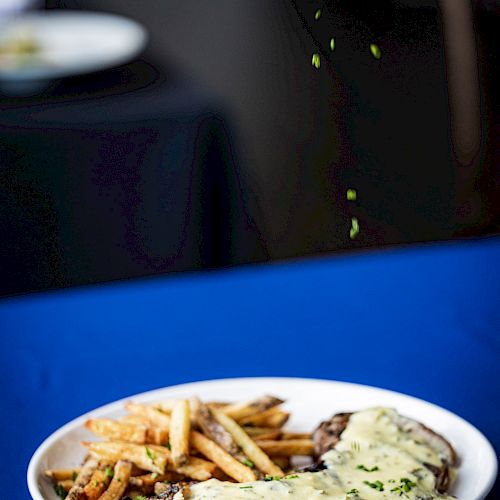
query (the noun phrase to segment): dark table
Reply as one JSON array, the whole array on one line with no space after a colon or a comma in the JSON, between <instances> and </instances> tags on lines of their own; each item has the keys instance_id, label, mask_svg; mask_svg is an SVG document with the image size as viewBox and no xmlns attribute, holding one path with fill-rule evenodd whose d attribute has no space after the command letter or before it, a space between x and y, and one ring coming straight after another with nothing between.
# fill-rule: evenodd
<instances>
[{"instance_id":1,"label":"dark table","mask_svg":"<svg viewBox=\"0 0 500 500\"><path fill-rule=\"evenodd\" d=\"M0 295L165 272L216 267L264 258L259 236L248 216L243 196L245 180L238 169L237 154L223 106L203 87L184 77L173 68L158 68L144 61L137 61L111 70L56 81L35 97L0 96Z\"/></svg>"},{"instance_id":2,"label":"dark table","mask_svg":"<svg viewBox=\"0 0 500 500\"><path fill-rule=\"evenodd\" d=\"M173 384L204 379L243 376L286 376L315 377L363 383L400 391L434 402L466 418L484 432L499 451L500 382L498 378L500 314L500 237L467 242L438 244L366 253L347 257L323 258L164 278L153 278L10 298L0 302L0 378L2 390L0 476L4 498L28 498L24 478L30 456L45 437L67 421L99 405L140 392Z\"/></svg>"}]
</instances>

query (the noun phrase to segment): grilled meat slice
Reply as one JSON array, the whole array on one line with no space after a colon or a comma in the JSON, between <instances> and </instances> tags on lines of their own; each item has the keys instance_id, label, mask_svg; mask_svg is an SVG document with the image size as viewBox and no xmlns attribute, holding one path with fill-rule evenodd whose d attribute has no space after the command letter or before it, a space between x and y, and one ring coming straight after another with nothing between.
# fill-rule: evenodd
<instances>
[{"instance_id":1,"label":"grilled meat slice","mask_svg":"<svg viewBox=\"0 0 500 500\"><path fill-rule=\"evenodd\" d=\"M442 462L440 467L427 463L423 464L436 476L436 490L440 493L446 493L449 489L451 485L453 476L451 469L459 466L459 460L456 452L452 446L444 437L430 429L424 425L412 419L398 415L398 419L396 423L401 430L421 439L425 441L439 456ZM315 447L315 458L320 463L320 457L329 450L335 448L348 424L353 413L337 413L330 420L322 422L313 434L313 439Z\"/></svg>"}]
</instances>

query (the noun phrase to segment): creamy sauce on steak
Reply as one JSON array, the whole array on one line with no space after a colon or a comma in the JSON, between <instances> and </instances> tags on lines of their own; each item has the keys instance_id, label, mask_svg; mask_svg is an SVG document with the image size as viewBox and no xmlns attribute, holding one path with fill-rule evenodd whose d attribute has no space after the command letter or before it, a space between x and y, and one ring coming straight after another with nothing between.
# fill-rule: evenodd
<instances>
[{"instance_id":1,"label":"creamy sauce on steak","mask_svg":"<svg viewBox=\"0 0 500 500\"><path fill-rule=\"evenodd\" d=\"M283 479L239 484L219 481L215 479L193 485L188 500L228 499L233 500L283 499L360 500L404 499L425 500L454 498L435 492L435 476L422 464L427 463L439 466L442 462L439 456L427 445L418 441L409 433L402 431L396 423L398 414L393 410L382 408L373 408L353 414L335 449L326 453L322 458L327 468L321 471L292 474ZM174 500L183 500L182 494L177 494Z\"/></svg>"}]
</instances>

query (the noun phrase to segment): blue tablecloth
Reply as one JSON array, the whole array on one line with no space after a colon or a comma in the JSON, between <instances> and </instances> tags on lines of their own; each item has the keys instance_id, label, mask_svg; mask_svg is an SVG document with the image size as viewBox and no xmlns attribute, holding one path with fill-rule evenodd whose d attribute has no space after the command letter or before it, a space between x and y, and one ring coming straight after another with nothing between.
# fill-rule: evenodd
<instances>
[{"instance_id":1,"label":"blue tablecloth","mask_svg":"<svg viewBox=\"0 0 500 500\"><path fill-rule=\"evenodd\" d=\"M431 245L244 268L232 270L126 282L11 298L0 301L0 373L2 390L0 476L4 498L26 499L25 472L30 455L46 436L70 419L97 406L142 391L178 383L203 379L242 376L287 376L316 377L364 383L400 391L437 403L472 421L500 450L500 385L498 374L500 355L500 237L481 240Z\"/></svg>"}]
</instances>

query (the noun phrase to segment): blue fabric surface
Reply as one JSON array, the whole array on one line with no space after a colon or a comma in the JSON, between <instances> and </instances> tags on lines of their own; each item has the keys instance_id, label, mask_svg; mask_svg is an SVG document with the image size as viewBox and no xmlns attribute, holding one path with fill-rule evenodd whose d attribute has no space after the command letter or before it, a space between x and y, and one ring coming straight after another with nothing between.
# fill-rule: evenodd
<instances>
[{"instance_id":1,"label":"blue fabric surface","mask_svg":"<svg viewBox=\"0 0 500 500\"><path fill-rule=\"evenodd\" d=\"M154 278L4 299L0 304L0 373L2 390L0 476L4 498L26 498L25 473L29 458L41 441L65 422L97 406L142 391L178 383L204 379L243 376L289 376L316 377L364 383L401 391L439 404L470 420L500 449L499 425L500 391L497 368L500 357L500 237L482 240L386 250L351 256L332 257L165 278Z\"/></svg>"}]
</instances>

